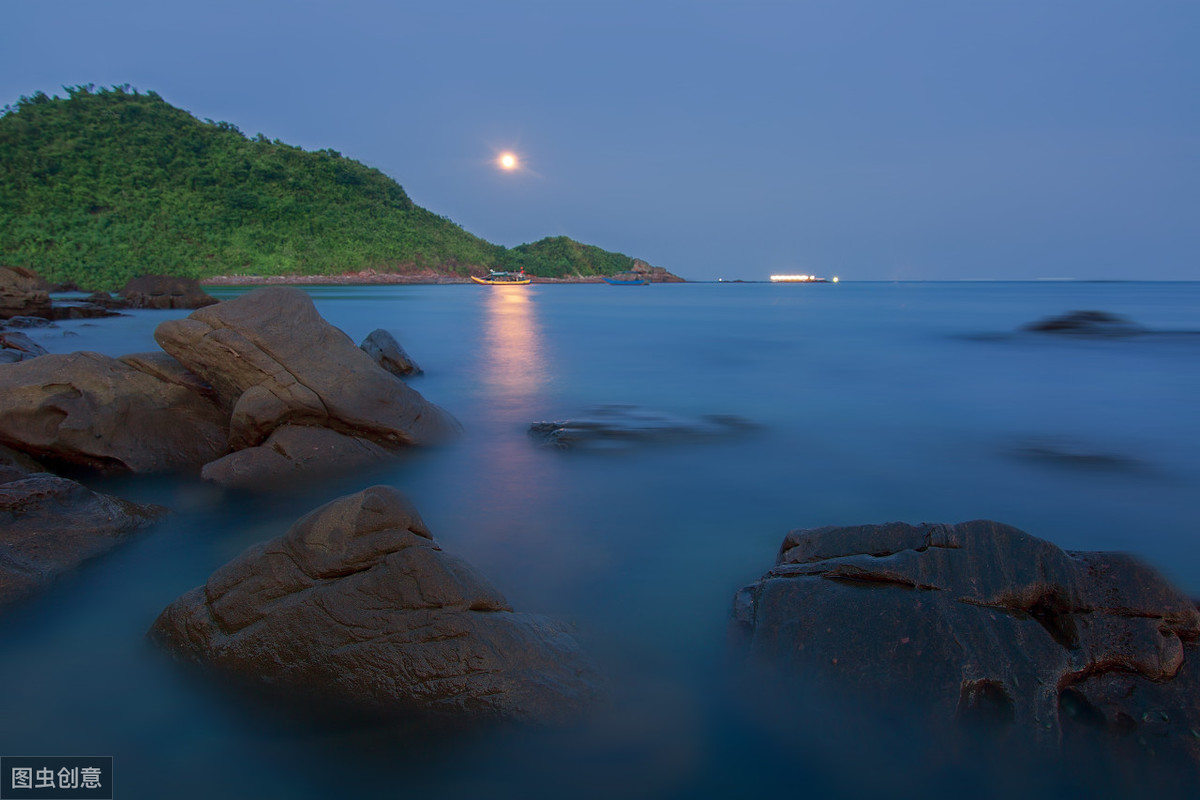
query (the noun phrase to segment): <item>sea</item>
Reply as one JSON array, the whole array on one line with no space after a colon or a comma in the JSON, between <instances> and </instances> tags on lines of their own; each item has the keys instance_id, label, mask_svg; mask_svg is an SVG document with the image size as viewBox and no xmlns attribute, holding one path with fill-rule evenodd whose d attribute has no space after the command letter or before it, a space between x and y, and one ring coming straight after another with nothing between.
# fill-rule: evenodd
<instances>
[{"instance_id":1,"label":"sea","mask_svg":"<svg viewBox=\"0 0 1200 800\"><path fill-rule=\"evenodd\" d=\"M769 569L788 530L833 525L998 520L1071 550L1128 551L1156 568L1192 597L1200 597L1200 282L859 282L833 284L695 283L626 287L586 284L503 287L444 285L306 287L321 314L358 342L378 327L390 331L425 371L408 384L463 422L462 438L361 473L256 493L226 491L186 475L89 478L92 488L172 508L171 517L0 616L0 756L112 756L118 798L696 798L745 796L987 798L1187 796L1200 785L1197 769L1145 753L1066 759L1034 748L996 751L814 689L801 677L764 697L740 680L728 633L733 594ZM520 609L567 621L605 673L609 700L579 724L551 731L507 724L449 731L401 722L314 717L304 707L257 699L176 662L149 642L145 634L164 607L251 545L282 534L295 519L324 502L375 484L393 485L411 498L442 548L470 562ZM746 422L727 435L619 440L576 449L544 448L528 433L532 423L583 418L613 410L685 423L725 414ZM64 322L29 334L53 353L89 350L114 355L155 349L154 327L184 311L137 311L109 319ZM1132 337L1078 337L1028 332L1025 325L1077 309L1120 314L1152 332ZM222 287L212 293L227 299L248 290Z\"/></svg>"}]
</instances>

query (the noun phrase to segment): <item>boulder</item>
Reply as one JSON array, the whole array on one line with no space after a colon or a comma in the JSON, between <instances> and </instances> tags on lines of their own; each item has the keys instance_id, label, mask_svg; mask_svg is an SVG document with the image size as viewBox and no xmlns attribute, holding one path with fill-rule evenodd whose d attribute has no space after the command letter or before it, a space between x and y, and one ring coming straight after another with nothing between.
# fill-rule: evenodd
<instances>
[{"instance_id":1,"label":"boulder","mask_svg":"<svg viewBox=\"0 0 1200 800\"><path fill-rule=\"evenodd\" d=\"M46 349L25 334L19 331L0 332L0 363L12 363L29 359L48 353Z\"/></svg>"},{"instance_id":2,"label":"boulder","mask_svg":"<svg viewBox=\"0 0 1200 800\"><path fill-rule=\"evenodd\" d=\"M715 439L746 432L755 428L754 423L734 415L707 415L693 418L676 416L641 409L634 406L613 404L593 407L581 415L569 420L531 423L528 433L540 447L559 449L611 450L658 442L682 442Z\"/></svg>"},{"instance_id":3,"label":"boulder","mask_svg":"<svg viewBox=\"0 0 1200 800\"><path fill-rule=\"evenodd\" d=\"M5 323L8 327L21 329L57 327L54 322L49 319L43 317L25 316L15 316L7 319Z\"/></svg>"},{"instance_id":4,"label":"boulder","mask_svg":"<svg viewBox=\"0 0 1200 800\"><path fill-rule=\"evenodd\" d=\"M81 352L67 355L50 354L19 363L0 366L0 442L40 458L48 458L107 471L148 472L197 468L227 452L226 418L217 405L184 386L159 379L117 360L97 353Z\"/></svg>"},{"instance_id":5,"label":"boulder","mask_svg":"<svg viewBox=\"0 0 1200 800\"><path fill-rule=\"evenodd\" d=\"M34 271L22 267L0 266L0 320L16 316L31 316L50 318L51 306L48 284Z\"/></svg>"},{"instance_id":6,"label":"boulder","mask_svg":"<svg viewBox=\"0 0 1200 800\"><path fill-rule=\"evenodd\" d=\"M197 309L220 302L204 291L197 279L162 275L138 276L128 281L120 292L127 307L134 309Z\"/></svg>"},{"instance_id":7,"label":"boulder","mask_svg":"<svg viewBox=\"0 0 1200 800\"><path fill-rule=\"evenodd\" d=\"M365 439L347 436L325 428L291 425L283 425L273 431L262 445L238 450L204 466L201 472L203 479L231 488L259 489L276 487L293 488L297 482L354 470L391 457L390 452Z\"/></svg>"},{"instance_id":8,"label":"boulder","mask_svg":"<svg viewBox=\"0 0 1200 800\"><path fill-rule=\"evenodd\" d=\"M376 329L366 337L359 347L366 353L380 366L389 372L399 377L405 377L423 373L422 369L415 363L403 348L388 331L381 329Z\"/></svg>"},{"instance_id":9,"label":"boulder","mask_svg":"<svg viewBox=\"0 0 1200 800\"><path fill-rule=\"evenodd\" d=\"M501 718L550 722L572 718L596 699L598 678L593 667L565 626L531 614L513 612L503 597L467 564L442 552L409 501L392 488L376 486L324 505L299 520L279 538L252 547L163 610L149 635L181 658L210 666L221 673L300 696L378 712L469 718Z\"/></svg>"},{"instance_id":10,"label":"boulder","mask_svg":"<svg viewBox=\"0 0 1200 800\"><path fill-rule=\"evenodd\" d=\"M139 504L91 491L74 481L44 473L35 473L0 485L0 607L19 600L87 560L113 549L135 531L160 519L167 512L163 507Z\"/></svg>"},{"instance_id":11,"label":"boulder","mask_svg":"<svg viewBox=\"0 0 1200 800\"><path fill-rule=\"evenodd\" d=\"M162 348L211 385L232 414L231 443L235 448L258 445L277 427L286 423L324 426L349 435L367 438L386 447L433 444L455 435L462 429L454 418L376 364L341 331L321 318L307 293L291 287L267 287L192 313L185 319L167 321L158 326L154 335Z\"/></svg>"},{"instance_id":12,"label":"boulder","mask_svg":"<svg viewBox=\"0 0 1200 800\"><path fill-rule=\"evenodd\" d=\"M774 568L735 595L732 636L752 664L777 673L786 684L829 687L874 707L900 705L919 709L934 724L978 723L1053 747L1061 746L1065 731L1083 724L1103 735L1137 732L1195 758L1200 757L1200 677L1197 659L1200 616L1194 604L1150 568L1123 554L1063 551L1052 544L997 522L976 521L954 525L902 523L792 531L785 539Z\"/></svg>"}]
</instances>

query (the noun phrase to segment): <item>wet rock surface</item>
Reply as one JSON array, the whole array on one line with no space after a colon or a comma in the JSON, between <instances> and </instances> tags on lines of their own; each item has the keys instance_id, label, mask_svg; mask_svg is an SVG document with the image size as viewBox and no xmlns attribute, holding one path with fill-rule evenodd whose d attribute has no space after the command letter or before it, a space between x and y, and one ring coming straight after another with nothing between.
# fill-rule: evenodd
<instances>
[{"instance_id":1,"label":"wet rock surface","mask_svg":"<svg viewBox=\"0 0 1200 800\"><path fill-rule=\"evenodd\" d=\"M731 415L708 415L690 418L659 413L628 405L604 405L592 407L574 419L531 423L529 434L538 446L555 449L608 450L626 448L649 443L702 441L722 438L746 433L757 428L755 424L743 418Z\"/></svg>"},{"instance_id":2,"label":"wet rock surface","mask_svg":"<svg viewBox=\"0 0 1200 800\"><path fill-rule=\"evenodd\" d=\"M0 441L30 455L112 472L154 472L195 468L226 453L228 436L226 419L218 407L187 387L157 378L118 360L97 353L82 352L65 355L52 354L0 367Z\"/></svg>"},{"instance_id":3,"label":"wet rock surface","mask_svg":"<svg viewBox=\"0 0 1200 800\"><path fill-rule=\"evenodd\" d=\"M194 312L186 319L163 322L154 335L162 348L213 387L222 404L232 412L231 441L235 449L260 444L275 428L288 423L327 427L345 434L366 438L387 447L433 444L457 435L462 428L452 416L426 399L379 366L340 330L321 319L307 293L293 288L271 286Z\"/></svg>"},{"instance_id":4,"label":"wet rock surface","mask_svg":"<svg viewBox=\"0 0 1200 800\"><path fill-rule=\"evenodd\" d=\"M952 525L877 525L792 531L786 536L775 566L759 580L736 593L731 631L738 651L755 667L767 669L783 681L830 687L871 705L919 708L934 722L980 724L1052 747L1062 746L1064 735L1083 727L1108 742L1119 740L1156 752L1172 751L1200 761L1200 678L1197 674L1200 617L1194 604L1148 567L1129 556L1113 553L1068 552L1016 529L988 520Z\"/></svg>"},{"instance_id":5,"label":"wet rock surface","mask_svg":"<svg viewBox=\"0 0 1200 800\"><path fill-rule=\"evenodd\" d=\"M414 508L396 490L378 486L328 503L300 519L281 537L252 547L164 610L149 635L183 659L209 666L224 674L286 692L389 713L556 722L572 718L597 698L597 674L565 626L538 616L514 612L501 595L465 563L441 551Z\"/></svg>"},{"instance_id":6,"label":"wet rock surface","mask_svg":"<svg viewBox=\"0 0 1200 800\"><path fill-rule=\"evenodd\" d=\"M14 478L0 484L0 608L28 596L87 560L111 550L136 531L157 521L167 512L163 507L139 504L91 491L74 481L41 472L15 474L4 453L0 453L0 473Z\"/></svg>"}]
</instances>

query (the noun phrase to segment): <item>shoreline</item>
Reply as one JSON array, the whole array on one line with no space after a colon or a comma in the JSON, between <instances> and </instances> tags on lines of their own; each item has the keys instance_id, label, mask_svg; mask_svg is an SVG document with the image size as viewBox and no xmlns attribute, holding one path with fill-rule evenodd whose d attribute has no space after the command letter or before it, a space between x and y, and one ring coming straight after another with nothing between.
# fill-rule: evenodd
<instances>
[{"instance_id":1,"label":"shoreline","mask_svg":"<svg viewBox=\"0 0 1200 800\"><path fill-rule=\"evenodd\" d=\"M278 285L416 285L471 284L470 277L434 273L402 274L365 270L359 272L336 275L289 275L271 276L227 275L204 278L199 281L202 286L255 286ZM601 276L578 276L563 278L553 278L529 276L533 284L586 283L599 285L603 282Z\"/></svg>"}]
</instances>

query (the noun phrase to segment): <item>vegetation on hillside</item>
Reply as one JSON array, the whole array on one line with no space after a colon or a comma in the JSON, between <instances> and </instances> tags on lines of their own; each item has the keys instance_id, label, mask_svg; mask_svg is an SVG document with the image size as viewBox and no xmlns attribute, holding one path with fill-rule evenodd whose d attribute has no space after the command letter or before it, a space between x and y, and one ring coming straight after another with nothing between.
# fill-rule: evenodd
<instances>
[{"instance_id":1,"label":"vegetation on hillside","mask_svg":"<svg viewBox=\"0 0 1200 800\"><path fill-rule=\"evenodd\" d=\"M415 205L396 181L331 149L311 152L260 135L250 139L229 122L200 121L152 92L142 93L127 86L96 89L90 85L66 88L66 99L37 93L0 113L0 263L32 268L51 280L112 291L139 274L167 274L199 278L221 275L333 275L368 269L403 273L426 270L463 275L488 269L523 269L530 274L549 277L610 274L630 268L631 258L559 237L508 249L476 237L451 221Z\"/></svg>"}]
</instances>

